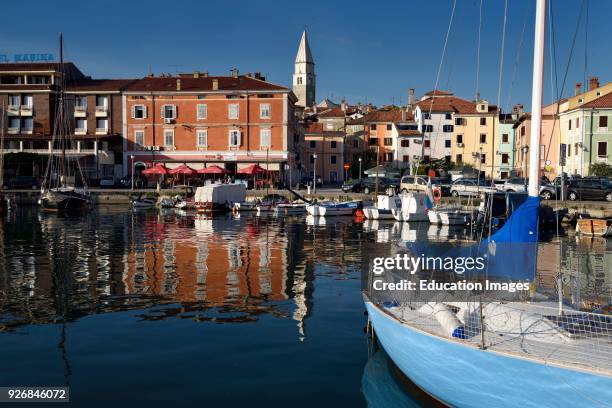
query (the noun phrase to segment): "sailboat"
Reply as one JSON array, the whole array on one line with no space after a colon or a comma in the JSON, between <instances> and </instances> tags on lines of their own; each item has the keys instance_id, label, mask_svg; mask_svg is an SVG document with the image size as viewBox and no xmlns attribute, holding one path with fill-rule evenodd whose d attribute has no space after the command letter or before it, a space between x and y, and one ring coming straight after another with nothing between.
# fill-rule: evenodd
<instances>
[{"instance_id":1,"label":"sailboat","mask_svg":"<svg viewBox=\"0 0 612 408\"><path fill-rule=\"evenodd\" d=\"M411 381L443 404L455 407L563 407L608 406L612 400L612 317L601 314L579 311L559 300L554 301L537 292L518 294L506 299L486 300L481 293L472 293L463 299L458 292L439 291L434 294L407 291L396 294L389 291L377 292L372 284L375 278L372 272L368 278L368 289L363 293L370 325L379 342L396 365ZM497 265L497 272L511 271L514 278L531 276L526 281L531 284L535 278L539 207L539 149L533 147L530 151L530 163L528 197L512 214L501 228L485 240L466 249L480 251L482 247ZM531 146L540 146L546 0L537 0L536 7L532 100ZM516 245L516 251L502 250ZM401 279L389 275L385 279Z\"/></svg>"},{"instance_id":2,"label":"sailboat","mask_svg":"<svg viewBox=\"0 0 612 408\"><path fill-rule=\"evenodd\" d=\"M92 202L78 159L71 161L66 154L66 149L71 146L70 129L72 128L66 106L64 61L63 56L63 35L60 33L60 68L59 89L57 95L56 112L54 128L51 142L53 147L47 165L41 189L41 196L38 202L45 211L53 211L87 210L91 208ZM78 190L75 185L77 176L81 180L84 187ZM62 153L57 155L54 148L58 144Z\"/></svg>"}]
</instances>

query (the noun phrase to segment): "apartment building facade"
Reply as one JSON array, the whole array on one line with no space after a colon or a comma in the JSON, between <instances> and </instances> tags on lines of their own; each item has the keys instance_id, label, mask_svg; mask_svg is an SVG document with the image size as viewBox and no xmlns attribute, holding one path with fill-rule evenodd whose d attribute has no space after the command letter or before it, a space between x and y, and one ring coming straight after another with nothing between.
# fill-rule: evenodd
<instances>
[{"instance_id":1,"label":"apartment building facade","mask_svg":"<svg viewBox=\"0 0 612 408\"><path fill-rule=\"evenodd\" d=\"M260 75L240 75L235 69L230 76L209 76L198 72L177 76L147 77L130 84L123 93L124 153L124 169L126 173L137 172L161 162L170 168L185 164L197 169L213 164L223 167L233 175L242 168L257 164L274 172L284 181L290 172L294 181L298 176L294 170L301 166L300 145L301 137L294 113L296 97L289 89L268 82Z\"/></svg>"},{"instance_id":2,"label":"apartment building facade","mask_svg":"<svg viewBox=\"0 0 612 408\"><path fill-rule=\"evenodd\" d=\"M465 164L470 165L484 176L496 178L500 177L500 169L496 164L496 143L494 139L501 136L497 134L498 122L498 108L494 105L490 105L485 99L474 102L457 104L454 116L454 124L451 148L451 156L456 164Z\"/></svg>"},{"instance_id":3,"label":"apartment building facade","mask_svg":"<svg viewBox=\"0 0 612 408\"><path fill-rule=\"evenodd\" d=\"M305 125L304 130L304 157L306 161L304 166L307 173L310 177L321 176L323 183L338 184L345 180L344 159L344 148L345 132L338 130L329 130L324 122L312 122Z\"/></svg>"}]
</instances>

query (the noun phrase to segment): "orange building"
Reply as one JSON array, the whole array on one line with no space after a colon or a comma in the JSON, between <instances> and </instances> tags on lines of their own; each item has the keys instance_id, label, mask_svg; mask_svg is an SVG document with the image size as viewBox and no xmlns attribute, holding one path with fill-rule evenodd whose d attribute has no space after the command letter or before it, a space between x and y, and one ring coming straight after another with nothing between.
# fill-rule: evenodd
<instances>
[{"instance_id":1,"label":"orange building","mask_svg":"<svg viewBox=\"0 0 612 408\"><path fill-rule=\"evenodd\" d=\"M196 169L212 164L220 165L235 174L238 169L254 164L266 165L271 171L278 171L282 178L287 165L294 169L300 160L298 156L300 136L294 114L295 95L287 88L269 83L260 75L239 75L235 69L231 76L213 77L198 72L187 75L154 77L150 76L134 82L123 92L124 104L124 173L131 174L133 168L137 172L156 163L163 163L171 168L185 163Z\"/></svg>"}]
</instances>

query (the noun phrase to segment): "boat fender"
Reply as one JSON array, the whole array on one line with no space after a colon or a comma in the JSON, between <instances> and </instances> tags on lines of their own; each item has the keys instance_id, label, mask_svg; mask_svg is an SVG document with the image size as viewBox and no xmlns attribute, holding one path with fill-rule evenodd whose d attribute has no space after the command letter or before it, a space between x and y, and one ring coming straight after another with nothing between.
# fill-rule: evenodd
<instances>
[{"instance_id":1,"label":"boat fender","mask_svg":"<svg viewBox=\"0 0 612 408\"><path fill-rule=\"evenodd\" d=\"M443 303L436 303L433 308L433 312L434 316L442 328L445 334L453 338L466 339L467 337L464 326L453 311L449 307Z\"/></svg>"}]
</instances>

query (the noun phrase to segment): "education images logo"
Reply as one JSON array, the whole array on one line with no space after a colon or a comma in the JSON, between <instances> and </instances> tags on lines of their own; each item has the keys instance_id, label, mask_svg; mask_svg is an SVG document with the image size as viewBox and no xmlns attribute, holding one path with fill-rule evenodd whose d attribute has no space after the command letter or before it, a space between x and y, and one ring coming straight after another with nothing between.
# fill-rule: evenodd
<instances>
[{"instance_id":1,"label":"education images logo","mask_svg":"<svg viewBox=\"0 0 612 408\"><path fill-rule=\"evenodd\" d=\"M414 275L420 270L434 270L444 272L453 272L461 277L471 272L480 277L486 271L487 261L487 254L477 257L430 257L423 254L417 257L406 254L398 254L393 257L377 257L373 259L371 268L374 276L372 280L372 288L376 291L491 291L504 291L512 293L519 291L527 291L530 287L530 282L493 281L486 279L482 281L471 281L466 279L444 282L433 279L420 279L416 281L407 279L393 280L385 280L384 275L394 274Z\"/></svg>"}]
</instances>

